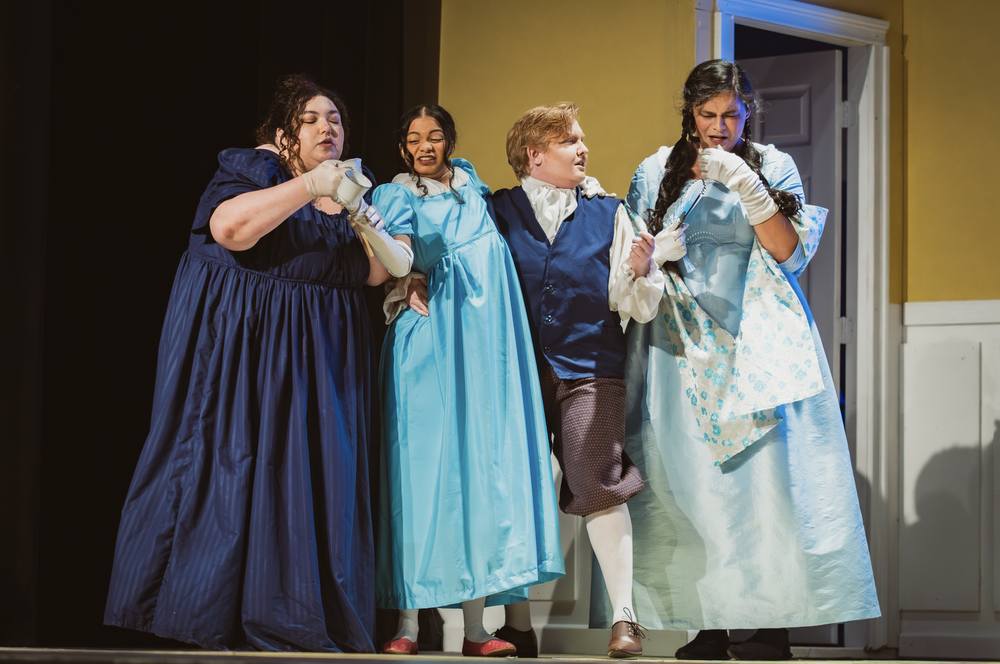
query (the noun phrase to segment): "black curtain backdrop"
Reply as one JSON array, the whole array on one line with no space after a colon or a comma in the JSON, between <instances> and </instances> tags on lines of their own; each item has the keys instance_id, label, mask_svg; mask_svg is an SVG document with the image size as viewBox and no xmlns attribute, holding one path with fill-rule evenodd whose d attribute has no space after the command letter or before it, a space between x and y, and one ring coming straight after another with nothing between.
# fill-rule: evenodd
<instances>
[{"instance_id":1,"label":"black curtain backdrop","mask_svg":"<svg viewBox=\"0 0 1000 664\"><path fill-rule=\"evenodd\" d=\"M305 5L265 2L148 3L36 1L5 3L0 11L0 119L8 150L0 174L0 483L0 646L89 647L179 646L146 634L102 626L102 619L120 510L148 428L159 335L172 281L200 195L217 168L216 154L226 147L249 147L279 75L304 71L343 95L351 113L351 156L361 156L382 183L398 172L397 151L391 136L400 113L417 102L436 101L440 0L331 1ZM368 292L378 349L382 340L381 289Z\"/></svg>"}]
</instances>

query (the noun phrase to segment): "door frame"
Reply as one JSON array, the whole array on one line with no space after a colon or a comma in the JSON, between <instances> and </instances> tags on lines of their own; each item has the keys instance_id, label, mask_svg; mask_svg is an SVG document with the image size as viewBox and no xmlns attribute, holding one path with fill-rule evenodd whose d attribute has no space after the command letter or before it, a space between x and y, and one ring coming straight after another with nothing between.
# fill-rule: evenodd
<instances>
[{"instance_id":1,"label":"door frame","mask_svg":"<svg viewBox=\"0 0 1000 664\"><path fill-rule=\"evenodd\" d=\"M854 398L847 404L846 423L849 438L854 442L859 495L883 617L846 625L845 646L836 653L865 657L864 651L897 646L900 627L896 575L898 536L894 514L898 512L899 348L903 328L898 309L889 304L889 52L885 38L889 22L791 0L696 0L696 62L716 58L734 60L735 24L743 25L848 47L848 103L843 106L848 128L848 177L851 185L847 203L850 230L855 238L845 238L847 254L847 303L849 317L840 334L849 343L843 360L847 365L847 382L854 385Z\"/></svg>"}]
</instances>

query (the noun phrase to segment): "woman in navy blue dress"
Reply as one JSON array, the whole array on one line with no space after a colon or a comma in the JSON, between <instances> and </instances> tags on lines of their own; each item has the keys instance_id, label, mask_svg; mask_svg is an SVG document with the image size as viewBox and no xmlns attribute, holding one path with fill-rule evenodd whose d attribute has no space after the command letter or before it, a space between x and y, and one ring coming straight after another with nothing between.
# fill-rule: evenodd
<instances>
[{"instance_id":1,"label":"woman in navy blue dress","mask_svg":"<svg viewBox=\"0 0 1000 664\"><path fill-rule=\"evenodd\" d=\"M374 560L368 478L369 410L371 333L361 287L384 282L389 275L378 259L368 257L341 207L331 199L344 172L337 161L347 149L347 110L335 94L302 77L288 77L281 82L258 137L261 148L223 150L218 172L204 193L174 282L160 343L151 427L122 512L105 622L215 649L235 649L372 652L374 631Z\"/></svg>"}]
</instances>

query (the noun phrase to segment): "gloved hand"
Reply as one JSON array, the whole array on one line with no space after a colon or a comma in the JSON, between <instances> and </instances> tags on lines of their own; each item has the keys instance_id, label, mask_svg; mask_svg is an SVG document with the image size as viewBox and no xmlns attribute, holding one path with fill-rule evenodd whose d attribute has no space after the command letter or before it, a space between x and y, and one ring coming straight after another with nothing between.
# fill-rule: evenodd
<instances>
[{"instance_id":1,"label":"gloved hand","mask_svg":"<svg viewBox=\"0 0 1000 664\"><path fill-rule=\"evenodd\" d=\"M595 197L603 198L607 196L614 196L614 194L608 194L603 188L597 179L587 175L580 186L583 197L589 200Z\"/></svg>"},{"instance_id":2,"label":"gloved hand","mask_svg":"<svg viewBox=\"0 0 1000 664\"><path fill-rule=\"evenodd\" d=\"M663 228L655 237L655 245L652 256L653 260L658 267L662 267L664 262L679 260L687 254L685 232L688 224L681 224L681 219L677 219L671 226Z\"/></svg>"},{"instance_id":3,"label":"gloved hand","mask_svg":"<svg viewBox=\"0 0 1000 664\"><path fill-rule=\"evenodd\" d=\"M367 240L373 252L391 274L397 277L402 277L409 273L413 260L413 253L409 246L402 242L391 237L384 229L384 223L378 211L374 205L368 205L362 197L357 205L347 208L351 225L360 236Z\"/></svg>"},{"instance_id":4,"label":"gloved hand","mask_svg":"<svg viewBox=\"0 0 1000 664\"><path fill-rule=\"evenodd\" d=\"M301 176L308 192L312 198L330 197L336 201L336 192L344 176L345 168L339 165L341 163L330 160L320 163L317 167Z\"/></svg>"},{"instance_id":5,"label":"gloved hand","mask_svg":"<svg viewBox=\"0 0 1000 664\"><path fill-rule=\"evenodd\" d=\"M747 212L750 225L756 225L773 217L780 209L771 197L760 178L740 156L720 148L706 148L699 151L698 166L704 178L718 181L731 190L739 194L743 205Z\"/></svg>"}]
</instances>

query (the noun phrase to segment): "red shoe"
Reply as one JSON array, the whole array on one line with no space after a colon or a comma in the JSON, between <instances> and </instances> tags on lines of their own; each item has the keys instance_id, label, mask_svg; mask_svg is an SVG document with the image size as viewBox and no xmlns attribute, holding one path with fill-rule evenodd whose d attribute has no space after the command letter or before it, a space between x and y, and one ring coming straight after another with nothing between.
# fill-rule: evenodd
<instances>
[{"instance_id":1,"label":"red shoe","mask_svg":"<svg viewBox=\"0 0 1000 664\"><path fill-rule=\"evenodd\" d=\"M489 657L504 657L516 654L516 647L509 642L497 638L493 638L484 643L476 643L464 638L462 652L462 656Z\"/></svg>"},{"instance_id":2,"label":"red shoe","mask_svg":"<svg viewBox=\"0 0 1000 664\"><path fill-rule=\"evenodd\" d=\"M399 638L387 642L382 646L382 654L391 654L414 655L418 654L418 647L417 643L405 638Z\"/></svg>"}]
</instances>

